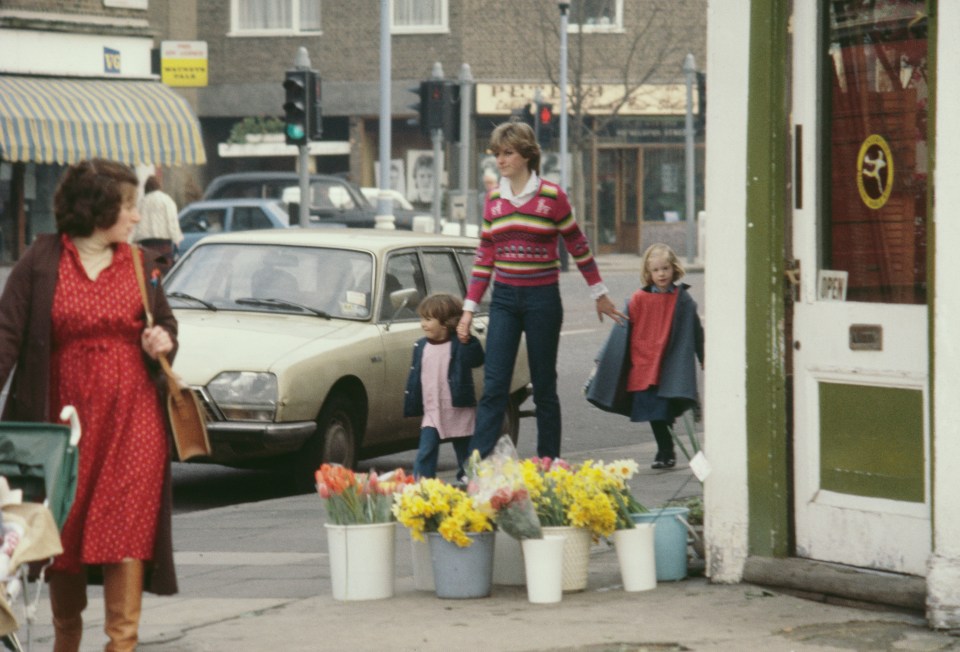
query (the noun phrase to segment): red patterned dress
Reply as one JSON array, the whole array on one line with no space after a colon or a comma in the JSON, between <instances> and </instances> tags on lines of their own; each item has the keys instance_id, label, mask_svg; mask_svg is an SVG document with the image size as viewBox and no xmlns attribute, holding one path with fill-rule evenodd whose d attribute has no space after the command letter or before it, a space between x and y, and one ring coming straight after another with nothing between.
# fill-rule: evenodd
<instances>
[{"instance_id":1,"label":"red patterned dress","mask_svg":"<svg viewBox=\"0 0 960 652\"><path fill-rule=\"evenodd\" d=\"M52 312L51 407L56 415L64 405L75 405L82 427L76 497L61 533L64 553L55 560L53 569L77 573L83 564L118 563L126 558L150 560L153 552L167 452L167 443L161 404L143 358L140 337L145 325L143 306L136 279L130 246L118 244L111 264L93 281L87 277L74 244L65 236Z\"/></svg>"}]
</instances>

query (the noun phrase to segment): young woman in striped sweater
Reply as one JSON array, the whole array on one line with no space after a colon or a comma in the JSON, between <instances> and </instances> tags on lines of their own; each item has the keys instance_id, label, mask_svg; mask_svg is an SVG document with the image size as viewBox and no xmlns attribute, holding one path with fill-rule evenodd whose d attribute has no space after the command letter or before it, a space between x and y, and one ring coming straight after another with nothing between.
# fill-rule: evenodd
<instances>
[{"instance_id":1,"label":"young woman in striped sweater","mask_svg":"<svg viewBox=\"0 0 960 652\"><path fill-rule=\"evenodd\" d=\"M484 392L477 409L476 424L470 448L488 456L499 437L509 396L509 389L521 335L525 333L536 412L538 457L560 457L561 413L557 389L556 363L563 312L559 288L558 237L564 244L590 288L601 322L604 314L618 321L626 318L609 298L587 240L575 221L567 196L561 188L539 177L541 152L530 125L513 121L500 125L491 134L490 149L495 155L501 178L499 186L490 192L485 203L482 232L461 319L457 328L458 339L467 341L474 312L493 278L484 377Z\"/></svg>"}]
</instances>

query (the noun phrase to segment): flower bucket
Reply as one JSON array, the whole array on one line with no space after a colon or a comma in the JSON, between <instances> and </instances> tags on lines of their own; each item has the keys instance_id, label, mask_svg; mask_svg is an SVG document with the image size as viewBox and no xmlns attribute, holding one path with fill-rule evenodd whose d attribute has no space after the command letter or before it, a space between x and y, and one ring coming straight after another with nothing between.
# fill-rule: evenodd
<instances>
[{"instance_id":1,"label":"flower bucket","mask_svg":"<svg viewBox=\"0 0 960 652\"><path fill-rule=\"evenodd\" d=\"M497 529L495 533L495 542L493 580L494 585L503 585L524 586L525 580L524 557L520 542L504 532Z\"/></svg>"},{"instance_id":2,"label":"flower bucket","mask_svg":"<svg viewBox=\"0 0 960 652\"><path fill-rule=\"evenodd\" d=\"M425 540L421 541L414 539L411 533L410 538L412 554L413 572L415 589L419 591L435 591L429 542Z\"/></svg>"},{"instance_id":3,"label":"flower bucket","mask_svg":"<svg viewBox=\"0 0 960 652\"><path fill-rule=\"evenodd\" d=\"M549 526L542 528L544 536L551 535L560 535L564 537L562 580L562 588L563 592L581 591L587 588L589 554L592 541L592 536L589 529L569 526Z\"/></svg>"},{"instance_id":4,"label":"flower bucket","mask_svg":"<svg viewBox=\"0 0 960 652\"><path fill-rule=\"evenodd\" d=\"M529 602L539 604L556 603L561 601L563 589L563 562L565 537L554 534L545 534L542 539L524 539L521 543L525 568L528 598Z\"/></svg>"},{"instance_id":5,"label":"flower bucket","mask_svg":"<svg viewBox=\"0 0 960 652\"><path fill-rule=\"evenodd\" d=\"M633 592L650 590L656 588L655 533L655 523L637 523L634 528L616 530L613 535L614 544L620 568L624 591Z\"/></svg>"},{"instance_id":6,"label":"flower bucket","mask_svg":"<svg viewBox=\"0 0 960 652\"><path fill-rule=\"evenodd\" d=\"M631 515L635 523L655 523L655 543L656 577L657 581L673 581L685 579L687 575L687 527L686 518L689 513L689 509L684 507L666 507L646 513Z\"/></svg>"},{"instance_id":7,"label":"flower bucket","mask_svg":"<svg viewBox=\"0 0 960 652\"><path fill-rule=\"evenodd\" d=\"M325 524L327 535L333 599L340 600L372 600L393 597L395 580L395 522L370 524L344 525Z\"/></svg>"},{"instance_id":8,"label":"flower bucket","mask_svg":"<svg viewBox=\"0 0 960 652\"><path fill-rule=\"evenodd\" d=\"M471 533L467 535L473 541L470 546L461 548L454 543L446 541L439 533L432 532L426 534L429 541L436 595L440 598L462 599L487 597L491 594L495 540L493 532Z\"/></svg>"}]
</instances>

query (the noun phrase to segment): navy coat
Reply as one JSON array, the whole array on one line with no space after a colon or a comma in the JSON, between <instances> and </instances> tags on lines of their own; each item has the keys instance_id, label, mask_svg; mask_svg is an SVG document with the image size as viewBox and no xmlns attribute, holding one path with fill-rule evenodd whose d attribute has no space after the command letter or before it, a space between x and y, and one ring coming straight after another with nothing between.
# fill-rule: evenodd
<instances>
[{"instance_id":1,"label":"navy coat","mask_svg":"<svg viewBox=\"0 0 960 652\"><path fill-rule=\"evenodd\" d=\"M457 337L451 338L451 357L448 373L452 401L454 407L472 407L477 405L472 369L480 366L484 363L484 352L481 344L475 336L471 336L469 342L463 345ZM404 399L404 417L422 416L424 411L421 378L423 349L428 343L427 337L423 337L414 344L412 362L408 376Z\"/></svg>"}]
</instances>

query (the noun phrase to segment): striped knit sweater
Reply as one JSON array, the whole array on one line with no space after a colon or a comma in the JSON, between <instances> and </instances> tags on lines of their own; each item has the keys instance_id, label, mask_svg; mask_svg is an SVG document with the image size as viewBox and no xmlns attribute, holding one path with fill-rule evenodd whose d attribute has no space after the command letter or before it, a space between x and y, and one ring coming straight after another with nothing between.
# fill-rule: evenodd
<instances>
[{"instance_id":1,"label":"striped knit sweater","mask_svg":"<svg viewBox=\"0 0 960 652\"><path fill-rule=\"evenodd\" d=\"M466 298L479 303L495 273L497 282L515 286L540 286L558 283L560 267L557 244L557 236L562 236L566 247L587 283L592 286L602 281L587 240L574 219L566 194L555 184L542 180L538 192L527 202L518 208L502 197L497 189L491 192L485 205L481 237Z\"/></svg>"}]
</instances>

